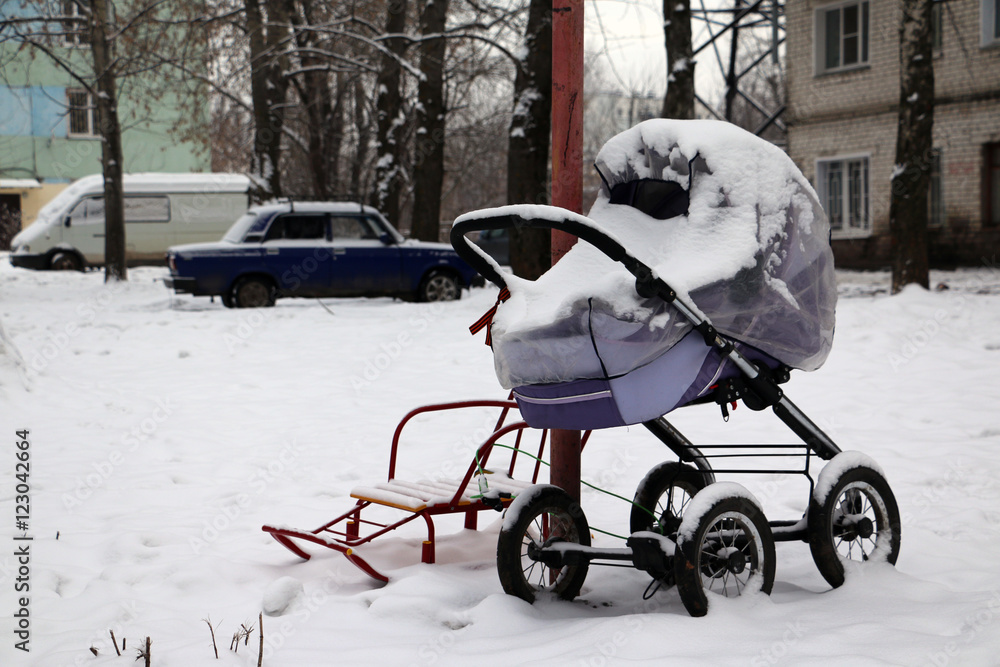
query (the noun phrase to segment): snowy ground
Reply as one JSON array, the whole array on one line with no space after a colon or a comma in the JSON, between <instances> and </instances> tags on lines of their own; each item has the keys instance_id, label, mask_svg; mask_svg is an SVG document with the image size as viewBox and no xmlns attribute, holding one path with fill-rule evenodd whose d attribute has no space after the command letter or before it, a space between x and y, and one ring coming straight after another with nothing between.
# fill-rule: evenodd
<instances>
[{"instance_id":1,"label":"snowy ground","mask_svg":"<svg viewBox=\"0 0 1000 667\"><path fill-rule=\"evenodd\" d=\"M0 254L0 409L5 463L0 470L0 665L132 665L140 639L152 637L152 665L256 665L255 639L232 654L229 640L241 623L255 623L265 598L301 584L303 592L282 617L265 617L265 665L664 664L773 665L1000 665L1000 271L991 268L933 275L951 289L886 296L887 275L843 273L835 349L823 370L794 376L787 393L845 449L860 449L881 463L899 501L904 526L898 567L877 566L832 592L815 570L806 544L780 543L773 595L715 604L706 618L689 618L673 589L642 601L648 578L633 569L593 568L576 602L541 601L532 606L503 594L493 564L499 515L482 515L479 532L462 531L458 521L441 520L437 565L419 564L420 526L376 544L368 553L392 578L381 588L332 550L303 563L259 530L265 522L313 527L350 507L350 488L384 478L391 432L400 417L418 404L469 398L501 398L488 349L465 329L493 303L496 290L480 289L456 303L430 306L382 299L325 301L286 301L263 311L226 310L218 302L171 295L162 284L163 269L135 269L125 287L104 287L101 273L59 274L14 270ZM583 456L584 478L628 498L646 471L669 453L640 427L597 433ZM464 466L489 417L479 413L418 422L399 476L441 476ZM727 425L711 405L679 411L672 421L696 442L794 441L774 416L738 409ZM15 517L15 430L30 429L30 592L18 594ZM806 503L803 477L743 478L772 518L798 518ZM587 488L582 504L592 525L625 533L629 506ZM18 596L30 596L30 655L14 649ZM129 641L127 653L115 657L108 630ZM215 662L206 617L216 628L221 658ZM597 535L597 544L621 546L614 538Z\"/></svg>"}]
</instances>

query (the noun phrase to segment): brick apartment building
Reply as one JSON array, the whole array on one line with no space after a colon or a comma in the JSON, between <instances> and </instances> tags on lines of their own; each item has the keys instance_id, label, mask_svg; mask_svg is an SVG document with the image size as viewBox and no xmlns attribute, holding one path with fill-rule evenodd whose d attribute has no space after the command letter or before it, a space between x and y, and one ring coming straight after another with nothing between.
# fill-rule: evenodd
<instances>
[{"instance_id":1,"label":"brick apartment building","mask_svg":"<svg viewBox=\"0 0 1000 667\"><path fill-rule=\"evenodd\" d=\"M817 189L831 220L834 250L839 266L862 268L886 267L889 254L889 209L899 106L899 29L902 3L890 0L787 0L788 152ZM1000 0L945 0L934 5L934 42L935 106L933 154L925 157L931 174L929 230L931 261L936 266L992 264L1000 259Z\"/></svg>"}]
</instances>

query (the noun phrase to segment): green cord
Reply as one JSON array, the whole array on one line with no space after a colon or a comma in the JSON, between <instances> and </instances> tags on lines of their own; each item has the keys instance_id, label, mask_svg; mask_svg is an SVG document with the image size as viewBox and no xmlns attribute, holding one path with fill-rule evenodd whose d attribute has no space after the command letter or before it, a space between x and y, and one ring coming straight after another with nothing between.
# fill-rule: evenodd
<instances>
[{"instance_id":1,"label":"green cord","mask_svg":"<svg viewBox=\"0 0 1000 667\"><path fill-rule=\"evenodd\" d=\"M655 513L629 499L581 480L581 484L599 492L621 500L648 513L653 519L655 524L659 525L659 520ZM499 443L495 443L494 447L505 448L516 452L520 455L526 456L545 465L551 467L549 463L539 457L512 446ZM596 528L591 525L590 529L597 532L624 540L628 538L613 533ZM476 457L476 466L480 475L484 475L479 459L479 453L477 448ZM480 494L471 498L480 498L484 495Z\"/></svg>"}]
</instances>

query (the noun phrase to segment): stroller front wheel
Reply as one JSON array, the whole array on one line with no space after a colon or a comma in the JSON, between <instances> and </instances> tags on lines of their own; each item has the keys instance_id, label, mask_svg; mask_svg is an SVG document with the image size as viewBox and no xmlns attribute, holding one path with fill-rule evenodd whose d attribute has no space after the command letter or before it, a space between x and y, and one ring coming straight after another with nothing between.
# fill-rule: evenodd
<instances>
[{"instance_id":1,"label":"stroller front wheel","mask_svg":"<svg viewBox=\"0 0 1000 667\"><path fill-rule=\"evenodd\" d=\"M901 533L898 506L888 483L872 461L869 465L859 461L855 467L841 466L836 460L845 454L839 454L821 472L808 512L808 537L814 562L824 578L834 588L841 586L845 579L845 568L858 567L870 562L886 562L894 565L898 555ZM844 453L856 458L856 453Z\"/></svg>"},{"instance_id":2,"label":"stroller front wheel","mask_svg":"<svg viewBox=\"0 0 1000 667\"><path fill-rule=\"evenodd\" d=\"M707 486L689 505L677 533L677 546L674 559L674 576L681 599L688 612L695 618L707 614L711 596L734 597L759 593L770 594L775 576L775 544L772 532L761 508L741 485L731 483L718 483Z\"/></svg>"}]
</instances>

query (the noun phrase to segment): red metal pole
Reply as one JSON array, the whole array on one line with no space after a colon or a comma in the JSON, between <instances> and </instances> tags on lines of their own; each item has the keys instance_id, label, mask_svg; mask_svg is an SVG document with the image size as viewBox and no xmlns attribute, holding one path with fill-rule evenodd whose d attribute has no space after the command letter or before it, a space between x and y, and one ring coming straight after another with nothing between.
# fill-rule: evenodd
<instances>
[{"instance_id":1,"label":"red metal pole","mask_svg":"<svg viewBox=\"0 0 1000 667\"><path fill-rule=\"evenodd\" d=\"M578 213L582 212L583 91L584 0L553 0L552 79L552 204ZM580 431L552 430L550 483L562 488L575 499L580 499L580 476L581 436ZM576 237L553 229L551 244L551 262L556 263L576 241Z\"/></svg>"}]
</instances>

